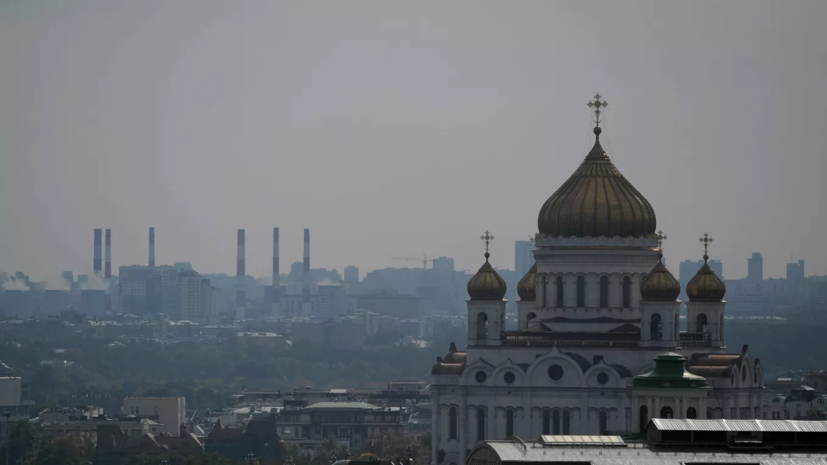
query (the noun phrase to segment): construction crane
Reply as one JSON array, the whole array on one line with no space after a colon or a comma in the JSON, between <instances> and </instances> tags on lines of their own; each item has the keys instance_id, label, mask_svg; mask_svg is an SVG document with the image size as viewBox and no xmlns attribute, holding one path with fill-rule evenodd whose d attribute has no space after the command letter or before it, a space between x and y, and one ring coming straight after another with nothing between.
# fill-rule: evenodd
<instances>
[{"instance_id":1,"label":"construction crane","mask_svg":"<svg viewBox=\"0 0 827 465\"><path fill-rule=\"evenodd\" d=\"M395 257L392 259L397 260L417 261L421 261L423 264L423 269L427 269L427 263L432 261L433 263L434 259L428 259L426 254L423 254L422 258L408 257Z\"/></svg>"}]
</instances>

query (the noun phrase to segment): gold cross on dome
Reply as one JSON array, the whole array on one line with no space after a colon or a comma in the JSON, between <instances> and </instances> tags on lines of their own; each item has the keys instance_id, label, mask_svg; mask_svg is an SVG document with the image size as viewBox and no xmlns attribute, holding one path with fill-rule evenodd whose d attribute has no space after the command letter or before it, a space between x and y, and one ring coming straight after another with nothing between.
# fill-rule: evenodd
<instances>
[{"instance_id":1,"label":"gold cross on dome","mask_svg":"<svg viewBox=\"0 0 827 465\"><path fill-rule=\"evenodd\" d=\"M602 96L598 93L594 96L593 100L588 102L587 105L588 107L593 109L595 116L594 122L598 127L601 121L600 116L602 113L602 109L608 106L608 102L601 100Z\"/></svg>"},{"instance_id":2,"label":"gold cross on dome","mask_svg":"<svg viewBox=\"0 0 827 465\"><path fill-rule=\"evenodd\" d=\"M664 234L662 230L659 230L656 235L656 236L658 243L658 249L662 251L662 247L663 243L668 237Z\"/></svg>"},{"instance_id":3,"label":"gold cross on dome","mask_svg":"<svg viewBox=\"0 0 827 465\"><path fill-rule=\"evenodd\" d=\"M698 240L702 243L703 243L704 249L704 254L707 255L708 253L708 248L710 243L713 242L713 238L707 233L703 233L705 234Z\"/></svg>"},{"instance_id":4,"label":"gold cross on dome","mask_svg":"<svg viewBox=\"0 0 827 465\"><path fill-rule=\"evenodd\" d=\"M494 240L494 236L490 234L490 233L487 229L484 234L480 238L485 244L485 254L489 253L489 250L490 242Z\"/></svg>"}]
</instances>

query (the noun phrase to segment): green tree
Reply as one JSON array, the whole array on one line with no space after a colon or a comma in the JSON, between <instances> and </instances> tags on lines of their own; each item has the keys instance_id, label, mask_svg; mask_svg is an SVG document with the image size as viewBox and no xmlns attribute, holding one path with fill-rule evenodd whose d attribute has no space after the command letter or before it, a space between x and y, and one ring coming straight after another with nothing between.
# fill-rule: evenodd
<instances>
[{"instance_id":1,"label":"green tree","mask_svg":"<svg viewBox=\"0 0 827 465\"><path fill-rule=\"evenodd\" d=\"M36 451L31 451L21 462L22 465L84 465L92 461L94 457L94 445L88 438L84 438L74 435L64 435L53 437L46 441L42 448Z\"/></svg>"}]
</instances>

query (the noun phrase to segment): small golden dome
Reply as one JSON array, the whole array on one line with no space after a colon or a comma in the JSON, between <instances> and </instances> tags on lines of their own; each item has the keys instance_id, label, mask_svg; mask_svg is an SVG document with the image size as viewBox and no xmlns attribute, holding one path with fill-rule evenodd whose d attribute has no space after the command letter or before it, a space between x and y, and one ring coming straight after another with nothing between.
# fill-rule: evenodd
<instances>
[{"instance_id":1,"label":"small golden dome","mask_svg":"<svg viewBox=\"0 0 827 465\"><path fill-rule=\"evenodd\" d=\"M543 205L539 214L538 223L540 235L551 237L601 237L651 237L655 234L656 222L655 212L651 205L643 196L618 170L604 151L599 140L601 127L594 127L596 139L592 149L578 168L571 176Z\"/></svg>"},{"instance_id":2,"label":"small golden dome","mask_svg":"<svg viewBox=\"0 0 827 465\"><path fill-rule=\"evenodd\" d=\"M536 301L536 294L535 279L537 267L536 262L521 279L518 283L517 288L517 293L522 301Z\"/></svg>"},{"instance_id":3,"label":"small golden dome","mask_svg":"<svg viewBox=\"0 0 827 465\"><path fill-rule=\"evenodd\" d=\"M686 287L686 293L690 302L721 302L725 296L726 288L725 284L708 265L709 256L704 253L704 264L696 274L689 282Z\"/></svg>"},{"instance_id":4,"label":"small golden dome","mask_svg":"<svg viewBox=\"0 0 827 465\"><path fill-rule=\"evenodd\" d=\"M486 252L485 257L486 261L475 275L469 281L467 285L467 290L471 300L485 300L494 301L503 299L507 289L506 283L490 264L488 260L490 254Z\"/></svg>"},{"instance_id":5,"label":"small golden dome","mask_svg":"<svg viewBox=\"0 0 827 465\"><path fill-rule=\"evenodd\" d=\"M678 298L681 289L679 281L671 274L662 261L663 254L659 251L658 255L659 261L640 285L640 291L642 300L647 301L674 301Z\"/></svg>"}]
</instances>

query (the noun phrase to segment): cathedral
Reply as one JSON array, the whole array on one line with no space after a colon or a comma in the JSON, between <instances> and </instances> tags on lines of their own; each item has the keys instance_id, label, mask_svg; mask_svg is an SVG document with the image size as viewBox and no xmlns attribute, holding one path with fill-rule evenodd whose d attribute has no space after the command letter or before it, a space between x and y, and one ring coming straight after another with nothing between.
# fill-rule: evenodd
<instances>
[{"instance_id":1,"label":"cathedral","mask_svg":"<svg viewBox=\"0 0 827 465\"><path fill-rule=\"evenodd\" d=\"M606 104L598 94L589 104L595 113L594 146L571 177L540 207L534 251L535 264L518 283L518 328L505 329L506 283L489 262L489 233L485 233L485 262L468 283L467 319L468 343L464 352L452 343L444 357L438 357L432 369L432 465L463 465L469 451L482 440L501 440L514 436L533 441L541 435L640 435L651 418L760 419L763 402L763 371L759 360L750 354L746 345L733 351L724 344L725 285L707 264L711 237L702 236L705 263L686 286L686 331L681 330L680 284L663 263L663 234L656 231L656 213L641 193L622 175L600 145L600 115Z\"/></svg>"}]
</instances>

